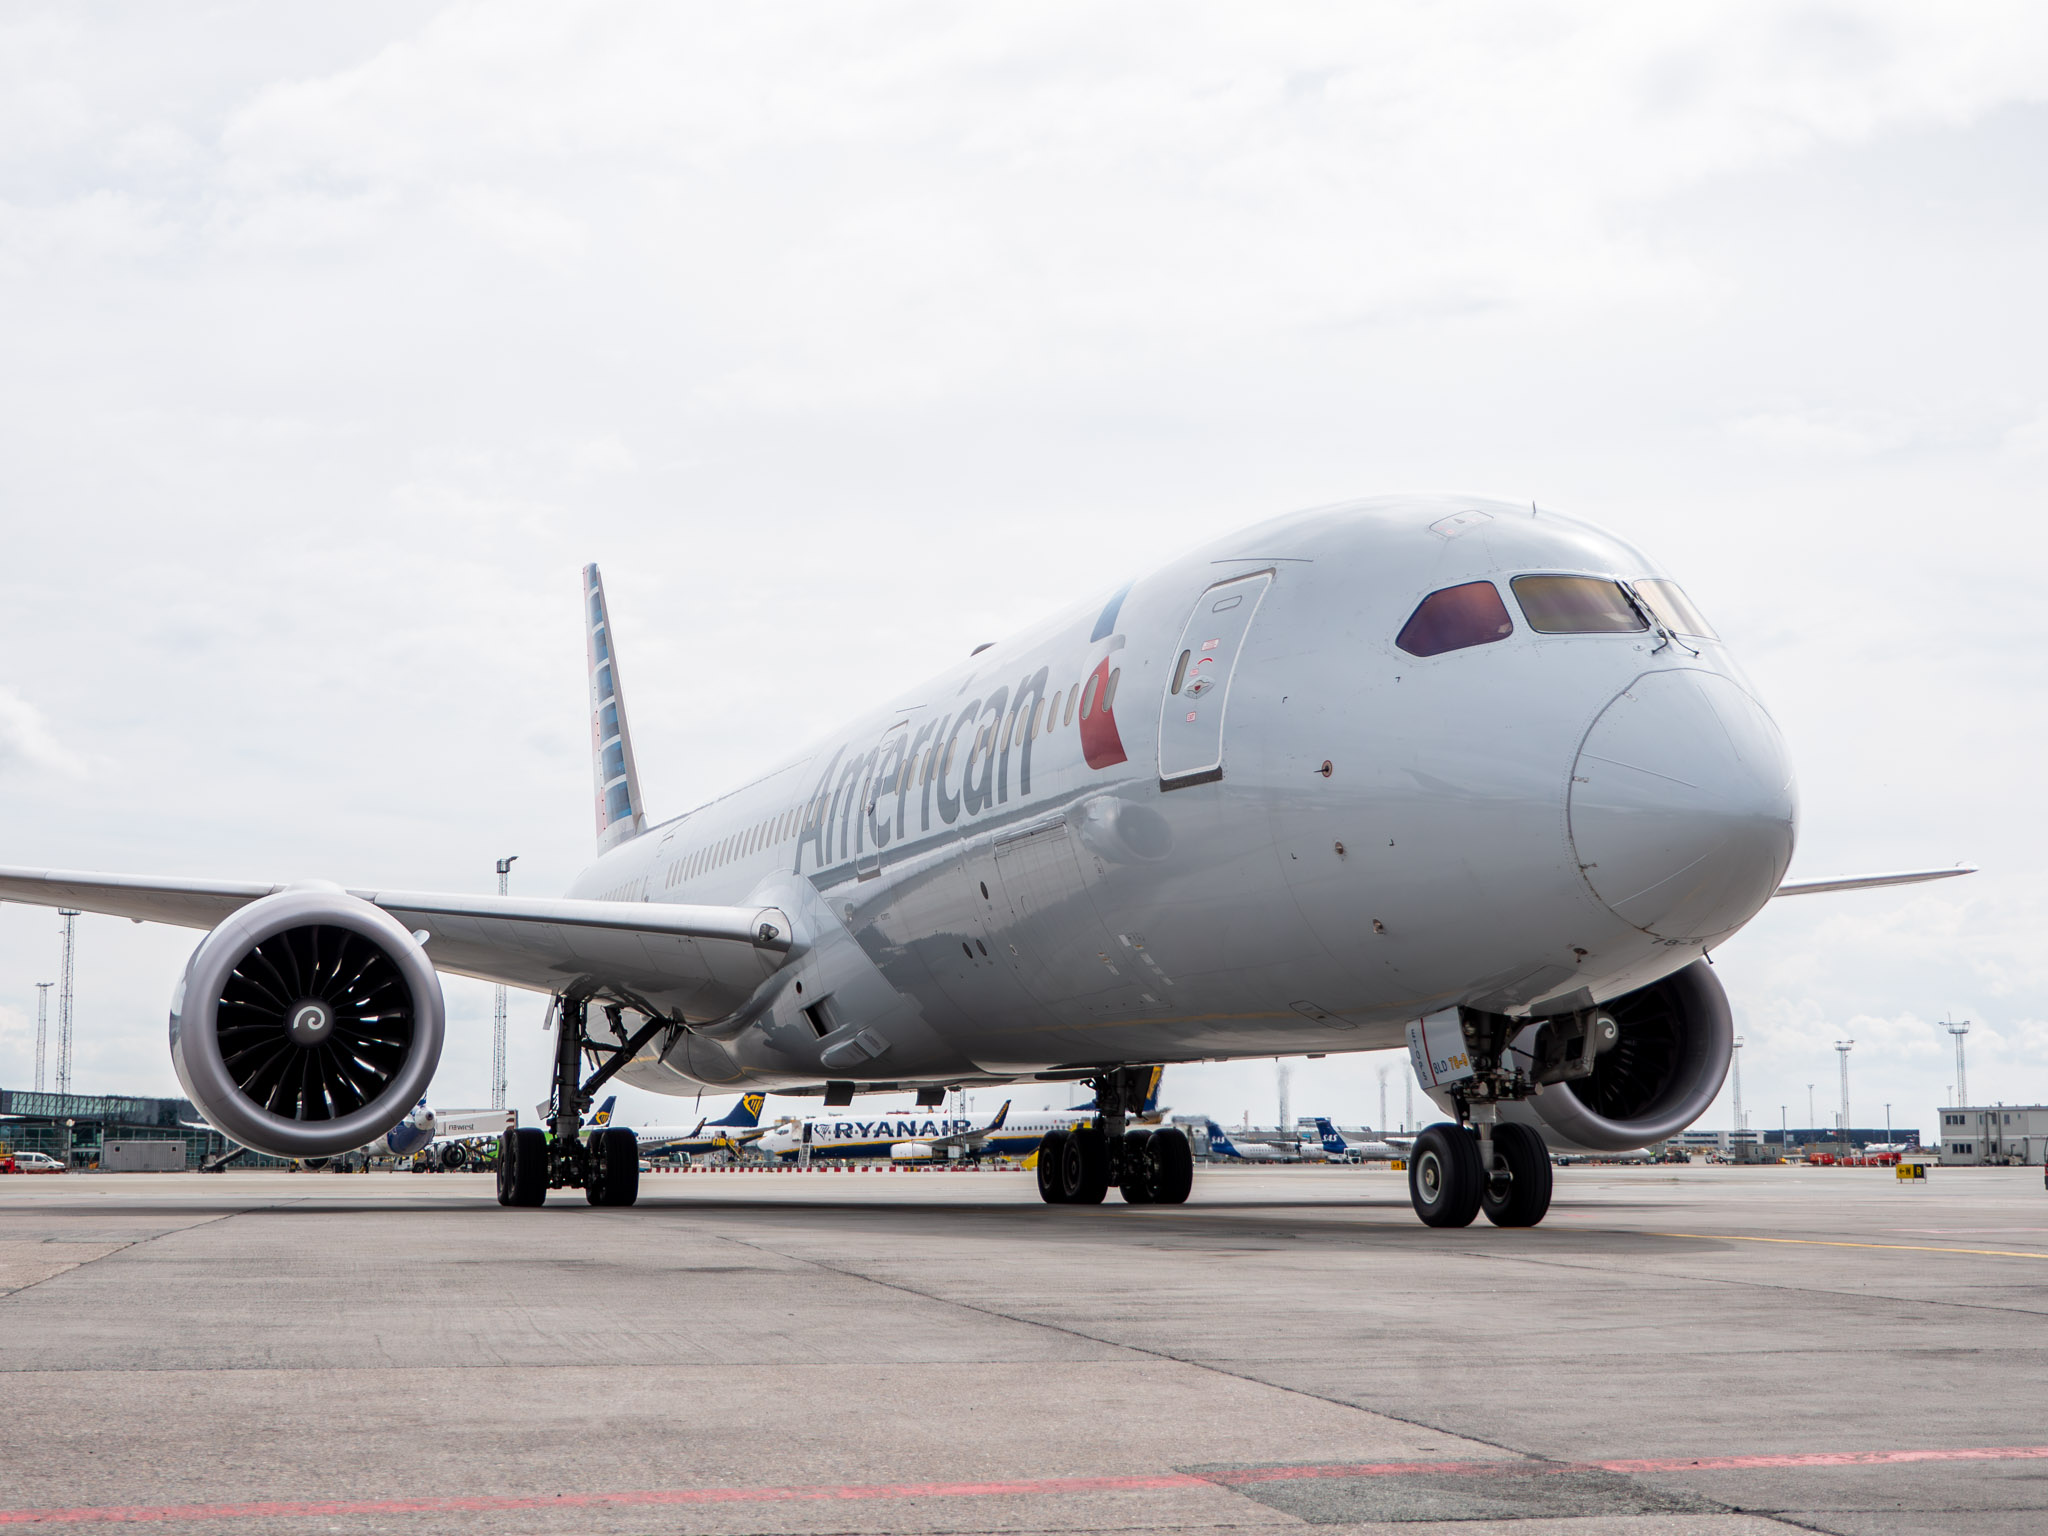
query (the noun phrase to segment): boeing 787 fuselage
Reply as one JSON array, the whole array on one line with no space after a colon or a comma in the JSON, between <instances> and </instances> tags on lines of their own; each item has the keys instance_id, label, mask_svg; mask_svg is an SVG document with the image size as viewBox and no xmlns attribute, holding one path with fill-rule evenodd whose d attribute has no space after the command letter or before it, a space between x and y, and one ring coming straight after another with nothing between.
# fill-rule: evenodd
<instances>
[{"instance_id":1,"label":"boeing 787 fuselage","mask_svg":"<svg viewBox=\"0 0 2048 1536\"><path fill-rule=\"evenodd\" d=\"M1552 512L1475 500L1409 497L1353 503L1284 517L1188 550L1156 571L972 655L699 810L650 825L640 796L612 622L596 567L584 572L599 857L559 900L0 871L0 896L211 926L179 989L172 1054L195 1101L230 1137L301 1156L411 1107L438 1057L442 1015L434 967L550 992L560 1020L553 1135L500 1159L504 1198L535 1204L549 1185L582 1184L595 1202L633 1198L624 1131L576 1139L582 1107L610 1075L655 1091L895 1092L1036 1077L1093 1082L1101 1124L1048 1138L1050 1200L1186 1198L1185 1138L1127 1124L1157 1064L1410 1046L1426 1084L1473 1134L1419 1139L1412 1188L1426 1221L1540 1220L1549 1182L1532 1119L1579 1146L1637 1146L1690 1124L1718 1092L1731 1045L1727 1006L1703 959L1783 888L1797 830L1792 771L1778 728L1722 642L1671 577L1629 543Z\"/></svg>"}]
</instances>

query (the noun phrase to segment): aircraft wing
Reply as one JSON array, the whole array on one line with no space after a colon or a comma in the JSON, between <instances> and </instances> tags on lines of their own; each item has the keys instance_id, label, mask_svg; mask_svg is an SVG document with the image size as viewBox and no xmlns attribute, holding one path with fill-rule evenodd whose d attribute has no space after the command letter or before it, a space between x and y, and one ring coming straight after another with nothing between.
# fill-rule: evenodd
<instances>
[{"instance_id":1,"label":"aircraft wing","mask_svg":"<svg viewBox=\"0 0 2048 1536\"><path fill-rule=\"evenodd\" d=\"M1777 897L1913 884L1955 877L1977 872L1976 866L1957 866L1951 868L1789 881L1782 883L1773 894Z\"/></svg>"},{"instance_id":2,"label":"aircraft wing","mask_svg":"<svg viewBox=\"0 0 2048 1536\"><path fill-rule=\"evenodd\" d=\"M966 1144L980 1140L1000 1130L1005 1124L1011 1101L1006 1100L994 1117L987 1123L981 1126L931 1139L928 1144L934 1148Z\"/></svg>"},{"instance_id":3,"label":"aircraft wing","mask_svg":"<svg viewBox=\"0 0 2048 1536\"><path fill-rule=\"evenodd\" d=\"M792 946L792 923L779 909L354 889L347 893L388 911L410 930L427 932L426 952L438 970L552 994L583 978L632 994L651 996L696 1018L719 1018L739 1007L770 974L787 962ZM282 885L0 867L0 901L42 905L209 930L250 902L292 888Z\"/></svg>"}]
</instances>

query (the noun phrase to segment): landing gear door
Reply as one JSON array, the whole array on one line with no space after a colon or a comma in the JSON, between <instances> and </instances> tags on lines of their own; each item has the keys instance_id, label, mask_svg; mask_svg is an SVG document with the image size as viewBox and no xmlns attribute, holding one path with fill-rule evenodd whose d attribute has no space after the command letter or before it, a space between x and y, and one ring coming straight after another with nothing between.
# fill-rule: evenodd
<instances>
[{"instance_id":1,"label":"landing gear door","mask_svg":"<svg viewBox=\"0 0 2048 1536\"><path fill-rule=\"evenodd\" d=\"M1213 585L1196 602L1168 672L1158 737L1158 769L1162 789L1178 789L1223 778L1223 726L1231 679L1259 604L1274 579L1269 569Z\"/></svg>"}]
</instances>

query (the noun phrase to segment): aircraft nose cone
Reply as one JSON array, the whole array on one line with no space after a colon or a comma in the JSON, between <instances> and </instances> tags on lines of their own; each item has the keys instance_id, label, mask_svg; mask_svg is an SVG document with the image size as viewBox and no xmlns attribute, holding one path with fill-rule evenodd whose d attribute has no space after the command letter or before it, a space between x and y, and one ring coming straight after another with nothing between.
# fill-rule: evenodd
<instances>
[{"instance_id":1,"label":"aircraft nose cone","mask_svg":"<svg viewBox=\"0 0 2048 1536\"><path fill-rule=\"evenodd\" d=\"M1740 927L1770 898L1789 866L1796 833L1797 801L1788 755L1776 724L1748 693L1727 677L1697 669L1646 673L1607 705L1582 742L1568 795L1570 839L1585 880L1602 902L1632 925L1663 939L1711 943Z\"/></svg>"}]
</instances>

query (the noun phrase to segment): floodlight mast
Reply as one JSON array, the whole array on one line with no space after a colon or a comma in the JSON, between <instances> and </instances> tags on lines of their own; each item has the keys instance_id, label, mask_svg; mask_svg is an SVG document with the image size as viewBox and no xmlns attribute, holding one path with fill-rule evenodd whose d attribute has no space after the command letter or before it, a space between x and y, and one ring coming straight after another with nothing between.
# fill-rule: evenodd
<instances>
[{"instance_id":1,"label":"floodlight mast","mask_svg":"<svg viewBox=\"0 0 2048 1536\"><path fill-rule=\"evenodd\" d=\"M1945 1020L1943 1027L1954 1037L1956 1056L1956 1108L1960 1109L1968 1103L1966 1082L1964 1038L1971 1028L1971 1021L1958 1022Z\"/></svg>"},{"instance_id":2,"label":"floodlight mast","mask_svg":"<svg viewBox=\"0 0 2048 1536\"><path fill-rule=\"evenodd\" d=\"M491 1109L503 1109L507 1104L507 988L501 984L495 988L494 1011L494 1043ZM498 895L509 895L509 872L518 856L508 856L497 861L495 867L498 878Z\"/></svg>"},{"instance_id":3,"label":"floodlight mast","mask_svg":"<svg viewBox=\"0 0 2048 1536\"><path fill-rule=\"evenodd\" d=\"M1733 1128L1735 1141L1740 1141L1746 1125L1742 1104L1742 1095L1740 1071L1740 1053L1745 1042L1743 1037L1735 1036L1731 1056L1731 1068L1733 1103Z\"/></svg>"},{"instance_id":4,"label":"floodlight mast","mask_svg":"<svg viewBox=\"0 0 2048 1536\"><path fill-rule=\"evenodd\" d=\"M1845 1149L1853 1149L1850 1125L1850 1111L1848 1066L1849 1054L1855 1042L1851 1040L1837 1041L1835 1045L1840 1061L1840 1136Z\"/></svg>"},{"instance_id":5,"label":"floodlight mast","mask_svg":"<svg viewBox=\"0 0 2048 1536\"><path fill-rule=\"evenodd\" d=\"M55 1090L60 1095L70 1094L72 1081L75 920L80 913L79 909L60 909L59 914L63 921L63 947L60 977L59 1008L59 1035Z\"/></svg>"},{"instance_id":6,"label":"floodlight mast","mask_svg":"<svg viewBox=\"0 0 2048 1536\"><path fill-rule=\"evenodd\" d=\"M46 1073L45 1068L48 1014L48 993L53 982L40 982L36 984L38 991L38 1001L34 1067L34 1087L37 1092L43 1092L46 1086Z\"/></svg>"}]
</instances>

